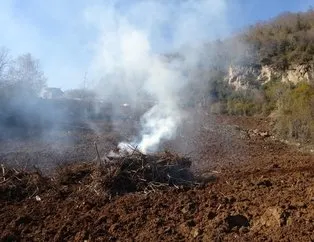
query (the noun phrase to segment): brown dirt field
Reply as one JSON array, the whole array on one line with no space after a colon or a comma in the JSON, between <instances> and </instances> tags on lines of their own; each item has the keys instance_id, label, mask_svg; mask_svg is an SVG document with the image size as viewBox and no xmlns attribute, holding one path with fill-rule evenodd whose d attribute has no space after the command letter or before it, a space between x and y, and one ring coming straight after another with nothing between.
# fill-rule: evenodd
<instances>
[{"instance_id":1,"label":"brown dirt field","mask_svg":"<svg viewBox=\"0 0 314 242\"><path fill-rule=\"evenodd\" d=\"M56 176L45 177L39 173L19 173L15 180L19 186L6 190L4 177L0 175L0 235L1 241L314 241L314 154L299 151L296 147L289 146L274 139L271 134L269 120L261 118L247 118L219 116L197 125L192 129L183 128L176 140L165 144L166 149L174 149L190 155L194 172L208 178L208 183L191 188L171 187L146 193L142 191L113 196L105 196L98 192L100 188L96 180L101 176L94 170L88 170L85 163L78 162L70 166L71 176L60 175L64 180L56 180ZM73 150L67 151L65 156L54 156L53 160L72 161L81 154L85 154L78 161L85 161L96 155L90 143L96 137L103 153L119 142L113 134L109 133L105 135L98 134L93 139L93 134L85 134L89 141L79 142L73 145ZM2 147L0 159L1 163L16 159L9 156L7 151ZM41 158L49 148L37 152ZM15 154L13 149L10 154Z\"/></svg>"}]
</instances>

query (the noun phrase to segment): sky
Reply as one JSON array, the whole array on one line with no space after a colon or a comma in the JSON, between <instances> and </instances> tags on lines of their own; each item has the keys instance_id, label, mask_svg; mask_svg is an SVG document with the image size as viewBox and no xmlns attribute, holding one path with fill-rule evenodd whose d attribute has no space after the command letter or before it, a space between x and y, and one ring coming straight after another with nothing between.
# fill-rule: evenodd
<instances>
[{"instance_id":1,"label":"sky","mask_svg":"<svg viewBox=\"0 0 314 242\"><path fill-rule=\"evenodd\" d=\"M28 52L40 60L41 67L48 79L48 85L65 89L82 87L85 76L89 85L93 85L97 78L100 78L99 68L107 68L100 64L99 52L108 51L113 58L121 53L117 51L112 51L117 43L116 35L120 33L118 29L128 26L141 30L148 35L149 47L155 52L166 52L194 39L198 41L204 41L217 38L222 38L235 31L260 21L269 19L283 12L288 11L294 12L307 10L310 5L314 6L314 0L174 0L44 0L1 0L0 5L0 29L1 33L0 46L8 47L13 57ZM189 4L182 4L185 1ZM193 6L193 10L188 9ZM104 50L99 48L109 48Z\"/></svg>"}]
</instances>

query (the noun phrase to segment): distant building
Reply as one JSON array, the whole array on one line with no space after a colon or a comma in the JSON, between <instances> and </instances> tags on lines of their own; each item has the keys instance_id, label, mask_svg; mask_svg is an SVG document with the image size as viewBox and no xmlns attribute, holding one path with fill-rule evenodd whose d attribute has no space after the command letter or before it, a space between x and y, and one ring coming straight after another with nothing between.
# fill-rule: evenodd
<instances>
[{"instance_id":1,"label":"distant building","mask_svg":"<svg viewBox=\"0 0 314 242\"><path fill-rule=\"evenodd\" d=\"M43 90L42 97L46 99L50 99L61 98L64 96L64 92L60 88L48 87L50 88L46 88Z\"/></svg>"}]
</instances>

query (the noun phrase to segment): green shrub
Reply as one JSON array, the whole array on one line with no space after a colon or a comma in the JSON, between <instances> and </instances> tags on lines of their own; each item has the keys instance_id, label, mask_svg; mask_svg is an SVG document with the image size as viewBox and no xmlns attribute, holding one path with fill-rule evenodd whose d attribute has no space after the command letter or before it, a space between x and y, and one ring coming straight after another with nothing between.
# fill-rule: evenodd
<instances>
[{"instance_id":1,"label":"green shrub","mask_svg":"<svg viewBox=\"0 0 314 242\"><path fill-rule=\"evenodd\" d=\"M290 90L290 86L288 83L284 83L279 80L272 80L268 82L262 87L265 100L263 104L263 114L268 115L277 108L278 101L282 96L285 93L289 90Z\"/></svg>"},{"instance_id":2,"label":"green shrub","mask_svg":"<svg viewBox=\"0 0 314 242\"><path fill-rule=\"evenodd\" d=\"M260 113L261 109L261 105L253 100L239 99L232 99L227 101L227 113L231 115L251 116L255 114L256 114Z\"/></svg>"},{"instance_id":3,"label":"green shrub","mask_svg":"<svg viewBox=\"0 0 314 242\"><path fill-rule=\"evenodd\" d=\"M278 100L278 113L276 125L276 130L278 134L285 138L290 139L294 139L303 142L313 142L314 140L314 87L307 83L302 82L293 87L286 90Z\"/></svg>"}]
</instances>

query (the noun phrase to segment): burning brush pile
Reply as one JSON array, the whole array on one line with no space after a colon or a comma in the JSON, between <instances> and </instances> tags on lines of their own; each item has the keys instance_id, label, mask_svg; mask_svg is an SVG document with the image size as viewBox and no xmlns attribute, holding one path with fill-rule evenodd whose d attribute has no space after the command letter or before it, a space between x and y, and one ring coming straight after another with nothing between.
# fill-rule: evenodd
<instances>
[{"instance_id":1,"label":"burning brush pile","mask_svg":"<svg viewBox=\"0 0 314 242\"><path fill-rule=\"evenodd\" d=\"M155 154L144 154L134 148L133 153L124 154L112 152L102 159L99 158L92 162L86 162L63 165L57 168L55 174L51 177L45 177L38 171L34 172L20 171L16 169L9 169L3 166L0 178L0 197L7 201L18 201L27 198L36 198L37 195L46 194L64 198L68 196L87 196L91 194L101 196L111 196L120 195L132 192L143 192L147 193L162 189L169 187L192 187L198 184L193 175L190 169L191 163L190 159L166 151L166 152Z\"/></svg>"},{"instance_id":2,"label":"burning brush pile","mask_svg":"<svg viewBox=\"0 0 314 242\"><path fill-rule=\"evenodd\" d=\"M162 153L153 155L140 153L138 150L134 150L131 154L120 156L115 156L115 155L106 157L105 167L107 167L109 176L107 187L110 191L117 192L128 192L153 190L169 186L179 187L180 186L190 186L195 185L194 177L190 170L191 163L190 159L166 151Z\"/></svg>"}]
</instances>

